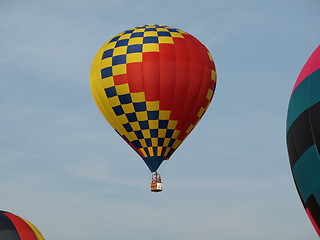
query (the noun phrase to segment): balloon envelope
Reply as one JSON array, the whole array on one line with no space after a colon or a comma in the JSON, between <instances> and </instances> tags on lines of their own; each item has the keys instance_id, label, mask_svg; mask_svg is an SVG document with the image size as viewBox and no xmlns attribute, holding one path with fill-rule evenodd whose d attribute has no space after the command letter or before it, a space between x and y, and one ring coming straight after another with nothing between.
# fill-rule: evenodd
<instances>
[{"instance_id":1,"label":"balloon envelope","mask_svg":"<svg viewBox=\"0 0 320 240\"><path fill-rule=\"evenodd\" d=\"M320 46L318 46L306 63L300 73L294 86L290 100L287 118L287 144L291 168L295 184L304 207L315 229L320 237L320 159L319 155L320 145Z\"/></svg>"},{"instance_id":2,"label":"balloon envelope","mask_svg":"<svg viewBox=\"0 0 320 240\"><path fill-rule=\"evenodd\" d=\"M110 124L117 132L144 160L151 171L155 172L164 159L168 159L194 128L207 109L213 97L216 81L216 73L214 63L208 49L194 37L186 32L166 26L158 25L144 25L127 30L115 36L103 45L96 55L93 62L90 75L90 83L92 94L99 109Z\"/></svg>"},{"instance_id":3,"label":"balloon envelope","mask_svg":"<svg viewBox=\"0 0 320 240\"><path fill-rule=\"evenodd\" d=\"M26 220L11 213L4 211L0 211L0 239L3 240L45 240L39 231L33 224Z\"/></svg>"}]
</instances>

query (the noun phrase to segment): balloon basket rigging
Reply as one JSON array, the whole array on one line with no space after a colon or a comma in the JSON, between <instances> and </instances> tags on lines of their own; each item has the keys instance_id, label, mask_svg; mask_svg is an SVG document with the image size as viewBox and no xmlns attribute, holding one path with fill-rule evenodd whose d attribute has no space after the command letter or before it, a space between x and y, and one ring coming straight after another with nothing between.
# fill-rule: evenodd
<instances>
[{"instance_id":1,"label":"balloon basket rigging","mask_svg":"<svg viewBox=\"0 0 320 240\"><path fill-rule=\"evenodd\" d=\"M152 174L151 189L152 192L161 192L162 190L162 183L160 174L156 172L153 172Z\"/></svg>"}]
</instances>

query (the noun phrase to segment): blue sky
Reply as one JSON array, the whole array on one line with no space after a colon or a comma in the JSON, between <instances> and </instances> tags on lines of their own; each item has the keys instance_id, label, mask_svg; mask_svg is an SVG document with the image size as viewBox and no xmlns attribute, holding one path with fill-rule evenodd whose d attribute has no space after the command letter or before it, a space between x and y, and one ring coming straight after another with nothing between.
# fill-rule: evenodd
<instances>
[{"instance_id":1,"label":"blue sky","mask_svg":"<svg viewBox=\"0 0 320 240\"><path fill-rule=\"evenodd\" d=\"M130 240L162 239L189 240L193 239L206 240L217 239L221 240L318 239L305 213L293 183L286 150L285 129L287 107L292 87L302 67L312 52L319 44L320 4L319 0L272 0L268 1L236 0L179 1L127 0L107 1L71 0L42 1L2 0L0 4L0 68L1 72L0 117L0 190L0 209L10 211L33 222L47 239L72 240L100 240L105 239ZM96 107L89 90L89 73L93 57L102 44L114 35L124 30L143 24L162 24L182 29L197 37L210 51L216 64L218 80L215 96L209 110L193 132L161 170L165 190L159 194L149 192L150 173L138 155L130 149L105 121Z\"/></svg>"}]
</instances>

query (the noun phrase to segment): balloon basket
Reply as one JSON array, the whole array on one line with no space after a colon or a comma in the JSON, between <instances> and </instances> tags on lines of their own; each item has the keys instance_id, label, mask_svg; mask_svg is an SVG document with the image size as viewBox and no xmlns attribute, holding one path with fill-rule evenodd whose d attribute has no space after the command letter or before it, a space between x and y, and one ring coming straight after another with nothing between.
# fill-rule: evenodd
<instances>
[{"instance_id":1,"label":"balloon basket","mask_svg":"<svg viewBox=\"0 0 320 240\"><path fill-rule=\"evenodd\" d=\"M162 190L162 183L160 174L156 173L158 172L153 172L152 175L151 190L153 192L161 192Z\"/></svg>"}]
</instances>

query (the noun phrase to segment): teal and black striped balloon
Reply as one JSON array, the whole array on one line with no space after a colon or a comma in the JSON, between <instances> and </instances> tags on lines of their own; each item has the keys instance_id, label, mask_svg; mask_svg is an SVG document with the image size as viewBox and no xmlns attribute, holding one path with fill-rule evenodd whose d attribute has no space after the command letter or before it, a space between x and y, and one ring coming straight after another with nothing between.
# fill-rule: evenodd
<instances>
[{"instance_id":1,"label":"teal and black striped balloon","mask_svg":"<svg viewBox=\"0 0 320 240\"><path fill-rule=\"evenodd\" d=\"M287 118L287 145L291 168L295 184L300 197L307 214L311 221L316 231L320 235L320 154L319 156L320 148L320 46L318 46L306 63L300 73L294 86L290 100Z\"/></svg>"}]
</instances>

